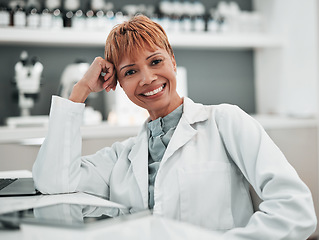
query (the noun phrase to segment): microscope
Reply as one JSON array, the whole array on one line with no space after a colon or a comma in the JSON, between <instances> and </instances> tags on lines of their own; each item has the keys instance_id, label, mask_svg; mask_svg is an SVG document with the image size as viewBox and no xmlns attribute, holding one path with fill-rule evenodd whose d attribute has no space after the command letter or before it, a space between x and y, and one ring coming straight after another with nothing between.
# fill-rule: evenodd
<instances>
[{"instance_id":1,"label":"microscope","mask_svg":"<svg viewBox=\"0 0 319 240\"><path fill-rule=\"evenodd\" d=\"M18 90L18 94L20 113L21 117L30 116L30 110L33 108L35 100L39 97L40 87L41 78L43 70L43 65L38 61L36 57L34 57L29 60L27 51L23 51L20 56L20 61L16 63L15 68L15 82Z\"/></svg>"},{"instance_id":2,"label":"microscope","mask_svg":"<svg viewBox=\"0 0 319 240\"><path fill-rule=\"evenodd\" d=\"M28 126L36 124L44 124L47 120L47 116L31 116L31 110L34 106L35 102L39 96L40 90L40 85L43 69L43 65L38 61L36 57L29 58L27 51L22 51L20 56L20 60L15 64L15 73L14 82L17 88L18 92L18 105L20 109L20 117L11 117L7 119L7 125L13 127L22 126Z\"/></svg>"}]
</instances>

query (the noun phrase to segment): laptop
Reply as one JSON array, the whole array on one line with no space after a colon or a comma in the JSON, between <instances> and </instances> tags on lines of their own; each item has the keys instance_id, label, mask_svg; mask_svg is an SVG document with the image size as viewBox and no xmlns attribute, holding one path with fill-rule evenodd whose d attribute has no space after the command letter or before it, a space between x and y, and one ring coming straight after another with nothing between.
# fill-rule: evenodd
<instances>
[{"instance_id":1,"label":"laptop","mask_svg":"<svg viewBox=\"0 0 319 240\"><path fill-rule=\"evenodd\" d=\"M5 196L22 196L35 195L41 193L35 188L33 178L0 178L0 197Z\"/></svg>"}]
</instances>

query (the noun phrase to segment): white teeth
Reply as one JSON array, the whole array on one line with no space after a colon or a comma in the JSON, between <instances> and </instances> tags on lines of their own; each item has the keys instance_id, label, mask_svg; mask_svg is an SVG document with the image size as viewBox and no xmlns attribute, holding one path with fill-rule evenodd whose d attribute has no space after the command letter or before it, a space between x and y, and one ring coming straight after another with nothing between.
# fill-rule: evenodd
<instances>
[{"instance_id":1,"label":"white teeth","mask_svg":"<svg viewBox=\"0 0 319 240\"><path fill-rule=\"evenodd\" d=\"M143 94L146 96L151 96L157 94L157 93L162 91L164 87L164 85L163 85L157 89L154 90Z\"/></svg>"}]
</instances>

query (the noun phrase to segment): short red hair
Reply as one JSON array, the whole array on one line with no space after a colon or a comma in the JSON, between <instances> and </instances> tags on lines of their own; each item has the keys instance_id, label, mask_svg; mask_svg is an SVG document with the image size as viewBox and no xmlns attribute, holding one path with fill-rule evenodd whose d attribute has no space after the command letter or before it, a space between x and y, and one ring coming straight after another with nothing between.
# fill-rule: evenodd
<instances>
[{"instance_id":1,"label":"short red hair","mask_svg":"<svg viewBox=\"0 0 319 240\"><path fill-rule=\"evenodd\" d=\"M123 56L128 56L133 59L136 54L134 54L145 49L154 50L158 47L166 50L172 57L174 56L172 48L169 42L166 34L163 28L157 23L151 20L147 17L143 15L137 15L129 20L117 25L112 29L107 38L105 48L105 59L113 64L114 64L116 70Z\"/></svg>"}]
</instances>

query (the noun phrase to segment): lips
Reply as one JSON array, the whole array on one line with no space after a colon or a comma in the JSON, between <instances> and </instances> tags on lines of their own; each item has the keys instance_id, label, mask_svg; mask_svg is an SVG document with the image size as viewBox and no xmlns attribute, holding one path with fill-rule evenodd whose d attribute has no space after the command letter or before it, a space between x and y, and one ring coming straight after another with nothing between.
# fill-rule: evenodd
<instances>
[{"instance_id":1,"label":"lips","mask_svg":"<svg viewBox=\"0 0 319 240\"><path fill-rule=\"evenodd\" d=\"M148 92L146 92L140 95L142 95L147 97L155 95L160 92L163 91L163 90L165 86L165 84L162 85L158 88Z\"/></svg>"}]
</instances>

